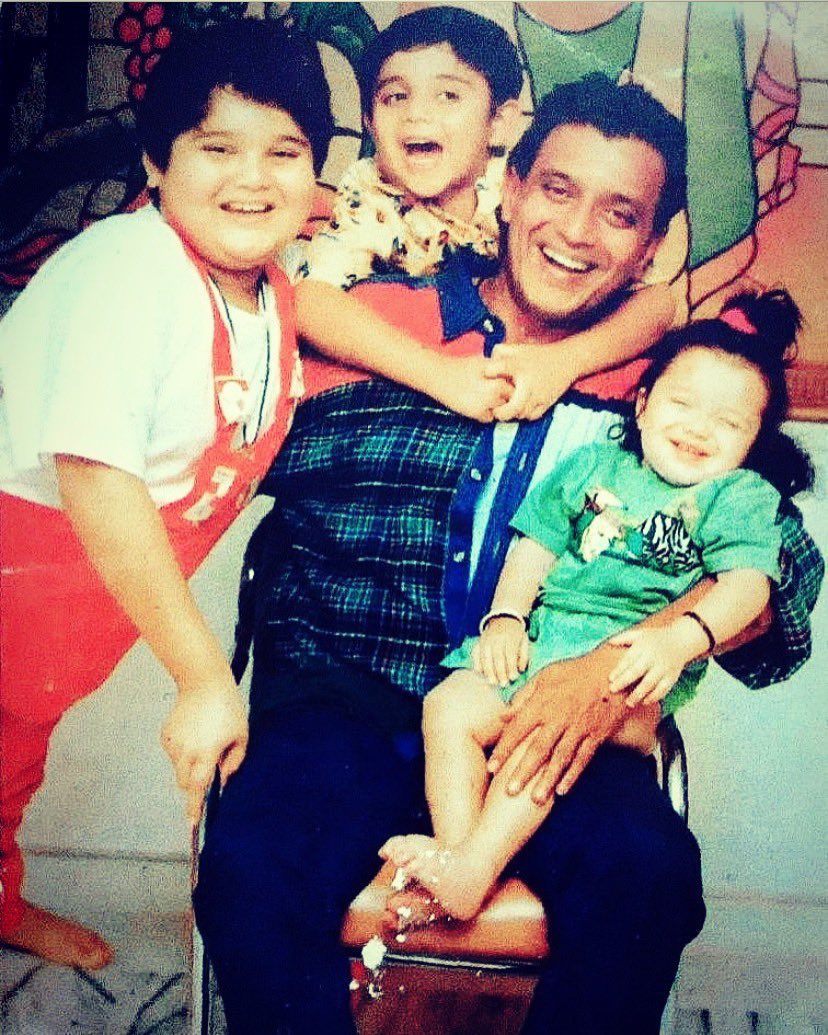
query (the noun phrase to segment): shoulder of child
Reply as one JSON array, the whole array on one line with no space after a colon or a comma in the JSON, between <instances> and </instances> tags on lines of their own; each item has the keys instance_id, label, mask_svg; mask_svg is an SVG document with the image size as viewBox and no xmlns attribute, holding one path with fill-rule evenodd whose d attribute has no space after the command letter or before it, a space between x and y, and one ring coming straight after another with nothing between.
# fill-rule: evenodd
<instances>
[{"instance_id":1,"label":"shoulder of child","mask_svg":"<svg viewBox=\"0 0 828 1035\"><path fill-rule=\"evenodd\" d=\"M65 245L56 255L50 272L59 277L76 278L75 291L86 289L101 294L105 285L119 283L121 301L128 306L130 294L151 288L161 295L167 295L179 281L170 275L191 266L195 280L200 279L185 254L179 237L165 222L155 207L148 205L134 212L109 216L91 225Z\"/></svg>"},{"instance_id":2,"label":"shoulder of child","mask_svg":"<svg viewBox=\"0 0 828 1035\"><path fill-rule=\"evenodd\" d=\"M754 470L743 468L738 468L710 481L705 483L704 487L716 501L734 496L749 496L761 501L771 502L777 507L781 497L777 489L772 486L768 481Z\"/></svg>"}]
</instances>

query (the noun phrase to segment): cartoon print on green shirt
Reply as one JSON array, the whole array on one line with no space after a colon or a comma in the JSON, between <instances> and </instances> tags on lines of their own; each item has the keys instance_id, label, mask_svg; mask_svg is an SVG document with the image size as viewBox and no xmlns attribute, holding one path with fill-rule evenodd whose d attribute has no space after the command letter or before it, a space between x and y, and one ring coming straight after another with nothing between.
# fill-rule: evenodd
<instances>
[{"instance_id":1,"label":"cartoon print on green shirt","mask_svg":"<svg viewBox=\"0 0 828 1035\"><path fill-rule=\"evenodd\" d=\"M596 487L585 494L583 509L574 521L579 556L588 564L604 553L672 574L691 571L700 564L701 554L692 537L692 531L698 522L699 512L692 490L665 510L659 510L642 520L639 515L630 515L626 506L613 492L601 487Z\"/></svg>"}]
</instances>

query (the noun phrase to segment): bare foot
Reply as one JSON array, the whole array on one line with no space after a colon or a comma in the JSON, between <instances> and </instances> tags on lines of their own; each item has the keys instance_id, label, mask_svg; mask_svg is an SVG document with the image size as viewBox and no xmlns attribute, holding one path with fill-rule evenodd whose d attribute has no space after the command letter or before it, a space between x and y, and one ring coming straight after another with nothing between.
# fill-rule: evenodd
<instances>
[{"instance_id":1,"label":"bare foot","mask_svg":"<svg viewBox=\"0 0 828 1035\"><path fill-rule=\"evenodd\" d=\"M395 932L404 933L410 930L424 927L446 918L447 914L442 905L425 887L415 882L409 881L404 889L391 894L386 902L387 922Z\"/></svg>"},{"instance_id":2,"label":"bare foot","mask_svg":"<svg viewBox=\"0 0 828 1035\"><path fill-rule=\"evenodd\" d=\"M437 841L433 837L417 834L400 835L389 838L378 851L380 857L391 862L400 869L404 869L414 859L430 850L434 850L439 847Z\"/></svg>"},{"instance_id":3,"label":"bare foot","mask_svg":"<svg viewBox=\"0 0 828 1035\"><path fill-rule=\"evenodd\" d=\"M480 858L480 853L469 849L467 842L450 847L441 846L430 838L432 844L406 864L406 871L410 878L422 886L438 901L444 913L458 920L468 920L477 915L497 880L497 873L485 860Z\"/></svg>"},{"instance_id":4,"label":"bare foot","mask_svg":"<svg viewBox=\"0 0 828 1035\"><path fill-rule=\"evenodd\" d=\"M76 923L24 901L24 912L22 920L15 930L2 938L2 944L31 953L53 963L90 970L100 969L109 964L113 956L113 950L100 935Z\"/></svg>"}]
</instances>

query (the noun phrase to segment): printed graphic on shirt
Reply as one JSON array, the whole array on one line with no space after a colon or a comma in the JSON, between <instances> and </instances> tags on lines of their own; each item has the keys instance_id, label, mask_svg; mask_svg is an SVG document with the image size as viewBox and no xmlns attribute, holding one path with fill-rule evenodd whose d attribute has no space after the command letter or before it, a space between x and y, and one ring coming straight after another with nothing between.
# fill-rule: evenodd
<instances>
[{"instance_id":1,"label":"printed graphic on shirt","mask_svg":"<svg viewBox=\"0 0 828 1035\"><path fill-rule=\"evenodd\" d=\"M602 487L596 487L586 493L583 506L574 523L578 554L588 564L604 553L631 563L637 563L672 575L696 569L700 563L700 551L691 534L698 521L698 508L691 492L665 510L658 510L643 519L639 514L631 514L624 503L612 492Z\"/></svg>"}]
</instances>

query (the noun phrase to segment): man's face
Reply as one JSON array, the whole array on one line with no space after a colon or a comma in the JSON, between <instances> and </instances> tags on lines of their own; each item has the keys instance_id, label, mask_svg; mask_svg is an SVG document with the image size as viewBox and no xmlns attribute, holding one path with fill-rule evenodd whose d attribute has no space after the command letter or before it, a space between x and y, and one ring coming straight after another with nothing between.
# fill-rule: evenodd
<instances>
[{"instance_id":1,"label":"man's face","mask_svg":"<svg viewBox=\"0 0 828 1035\"><path fill-rule=\"evenodd\" d=\"M660 241L653 229L656 208L665 180L665 165L655 148L636 138L606 137L594 127L569 123L555 128L543 143L525 181L510 170L504 188L502 215L508 227L505 271L517 304L536 318L555 327L568 327L642 275Z\"/></svg>"}]
</instances>

